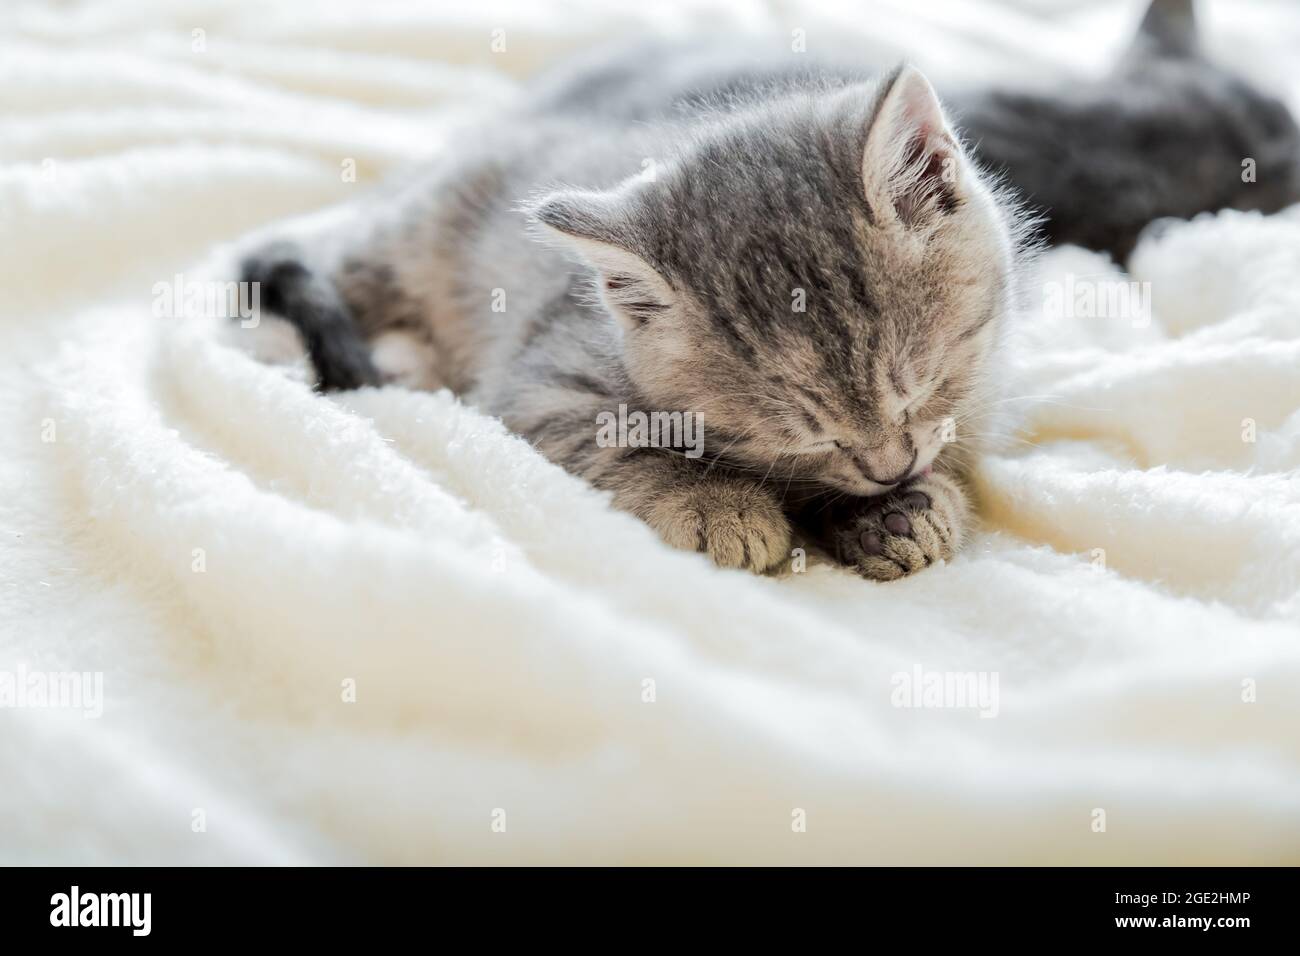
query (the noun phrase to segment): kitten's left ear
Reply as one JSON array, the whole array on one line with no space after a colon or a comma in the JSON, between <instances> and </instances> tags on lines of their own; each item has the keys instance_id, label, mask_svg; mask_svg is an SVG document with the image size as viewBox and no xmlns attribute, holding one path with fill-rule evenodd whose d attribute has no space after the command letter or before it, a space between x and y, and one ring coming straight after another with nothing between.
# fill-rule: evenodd
<instances>
[{"instance_id":1,"label":"kitten's left ear","mask_svg":"<svg viewBox=\"0 0 1300 956\"><path fill-rule=\"evenodd\" d=\"M885 81L871 120L862 161L862 175L868 206L877 217L895 217L910 228L952 210L957 204L962 155L933 88L920 70L904 65Z\"/></svg>"},{"instance_id":2,"label":"kitten's left ear","mask_svg":"<svg viewBox=\"0 0 1300 956\"><path fill-rule=\"evenodd\" d=\"M639 254L636 229L628 198L619 193L567 190L547 195L532 208L533 219L551 233L566 240L599 273L601 297L628 330L638 328L670 309L675 300L671 285Z\"/></svg>"}]
</instances>

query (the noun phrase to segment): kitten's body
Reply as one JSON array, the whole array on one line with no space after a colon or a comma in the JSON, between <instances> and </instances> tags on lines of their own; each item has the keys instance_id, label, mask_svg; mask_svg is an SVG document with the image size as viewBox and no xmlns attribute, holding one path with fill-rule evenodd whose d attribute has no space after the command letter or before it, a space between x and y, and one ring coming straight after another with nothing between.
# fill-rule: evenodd
<instances>
[{"instance_id":1,"label":"kitten's body","mask_svg":"<svg viewBox=\"0 0 1300 956\"><path fill-rule=\"evenodd\" d=\"M794 530L871 578L896 578L956 553L970 512L960 484L963 455L985 409L1001 319L1011 303L1021 241L1016 208L990 186L957 141L923 77L910 70L875 79L854 68L815 66L800 58L757 65L745 51L647 48L558 73L512 113L460 142L455 157L361 206L346 232L301 247L271 246L247 258L244 278L263 283L263 303L298 326L326 389L379 383L368 342L398 329L422 344L428 384L446 385L533 442L548 457L612 494L615 504L643 518L673 545L707 552L721 565L768 570L788 559ZM705 435L704 456L692 461L681 449L609 446L597 440L599 417L620 408L700 415Z\"/></svg>"}]
</instances>

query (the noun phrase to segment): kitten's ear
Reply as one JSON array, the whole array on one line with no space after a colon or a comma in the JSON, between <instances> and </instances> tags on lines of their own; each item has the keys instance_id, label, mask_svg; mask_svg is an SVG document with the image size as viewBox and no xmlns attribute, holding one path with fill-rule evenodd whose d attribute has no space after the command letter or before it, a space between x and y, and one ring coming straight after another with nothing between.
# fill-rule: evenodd
<instances>
[{"instance_id":1,"label":"kitten's ear","mask_svg":"<svg viewBox=\"0 0 1300 956\"><path fill-rule=\"evenodd\" d=\"M532 208L533 219L550 233L566 242L597 270L602 298L626 328L635 329L656 318L671 308L675 300L671 286L638 252L637 231L626 199L617 193L562 191L546 196Z\"/></svg>"},{"instance_id":2,"label":"kitten's ear","mask_svg":"<svg viewBox=\"0 0 1300 956\"><path fill-rule=\"evenodd\" d=\"M630 242L632 230L626 222L623 204L616 195L606 192L567 190L545 195L532 209L533 218L539 223L571 239L581 241L606 243L615 245Z\"/></svg>"},{"instance_id":3,"label":"kitten's ear","mask_svg":"<svg viewBox=\"0 0 1300 956\"><path fill-rule=\"evenodd\" d=\"M1197 53L1198 45L1194 6L1191 0L1152 0L1140 24L1133 51L1137 56L1149 55L1153 52L1170 57L1192 57Z\"/></svg>"},{"instance_id":4,"label":"kitten's ear","mask_svg":"<svg viewBox=\"0 0 1300 956\"><path fill-rule=\"evenodd\" d=\"M957 204L962 155L933 89L924 75L912 66L903 66L886 80L869 127L862 162L862 175L867 202L874 215L885 218L896 217L909 228L951 211Z\"/></svg>"}]
</instances>

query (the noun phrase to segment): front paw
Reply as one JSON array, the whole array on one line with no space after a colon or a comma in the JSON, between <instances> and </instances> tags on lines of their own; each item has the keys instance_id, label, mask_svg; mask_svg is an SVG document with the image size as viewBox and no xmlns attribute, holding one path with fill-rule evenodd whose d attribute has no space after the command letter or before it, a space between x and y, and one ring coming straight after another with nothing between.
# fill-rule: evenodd
<instances>
[{"instance_id":1,"label":"front paw","mask_svg":"<svg viewBox=\"0 0 1300 956\"><path fill-rule=\"evenodd\" d=\"M869 499L834 531L834 543L840 560L871 580L894 580L924 569L937 561L951 559L961 545L969 509L960 487L946 477L932 475L909 482L889 494Z\"/></svg>"},{"instance_id":2,"label":"front paw","mask_svg":"<svg viewBox=\"0 0 1300 956\"><path fill-rule=\"evenodd\" d=\"M778 502L772 495L754 483L738 479L707 478L659 496L647 516L647 521L667 543L678 548L705 552L721 567L747 569L760 572L773 568L789 557L791 534L789 523Z\"/></svg>"}]
</instances>

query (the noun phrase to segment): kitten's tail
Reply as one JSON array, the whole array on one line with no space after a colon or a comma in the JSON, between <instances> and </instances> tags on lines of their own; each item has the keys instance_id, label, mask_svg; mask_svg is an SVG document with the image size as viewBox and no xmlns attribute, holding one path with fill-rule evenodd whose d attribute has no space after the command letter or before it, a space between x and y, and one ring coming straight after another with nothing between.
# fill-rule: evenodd
<instances>
[{"instance_id":1,"label":"kitten's tail","mask_svg":"<svg viewBox=\"0 0 1300 956\"><path fill-rule=\"evenodd\" d=\"M258 284L261 305L292 323L301 335L318 376L318 388L322 391L345 390L380 384L381 378L371 359L370 351L347 306L330 280L318 275L303 263L299 250L291 243L282 241L273 243L244 258L240 265L242 282Z\"/></svg>"}]
</instances>

